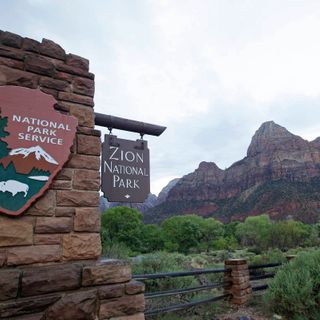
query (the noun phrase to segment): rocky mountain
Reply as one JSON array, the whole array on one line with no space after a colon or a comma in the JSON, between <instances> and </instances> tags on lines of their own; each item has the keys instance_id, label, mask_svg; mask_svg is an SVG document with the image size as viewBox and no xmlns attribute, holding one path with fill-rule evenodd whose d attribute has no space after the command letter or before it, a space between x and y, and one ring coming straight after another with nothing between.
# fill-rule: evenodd
<instances>
[{"instance_id":1,"label":"rocky mountain","mask_svg":"<svg viewBox=\"0 0 320 320\"><path fill-rule=\"evenodd\" d=\"M155 205L159 205L160 204L166 200L169 192L177 183L180 179L181 178L176 178L172 180L162 189L157 198L157 203L156 201Z\"/></svg>"},{"instance_id":2,"label":"rocky mountain","mask_svg":"<svg viewBox=\"0 0 320 320\"><path fill-rule=\"evenodd\" d=\"M106 198L102 197L100 197L100 201L99 208L100 206L100 211L103 212L110 208L118 206L124 206L131 207L137 209L142 212L144 212L158 204L157 203L157 196L151 193L150 192L146 200L142 203L131 203L109 202Z\"/></svg>"},{"instance_id":3,"label":"rocky mountain","mask_svg":"<svg viewBox=\"0 0 320 320\"><path fill-rule=\"evenodd\" d=\"M250 144L245 158L235 163L225 170L220 169L214 162L201 162L198 168L193 172L181 178L169 192L166 201L147 211L145 217L145 222L159 222L172 215L181 214L196 213L205 216L212 216L226 222L233 220L243 219L248 216L264 213L268 213L275 219L293 218L308 222L317 222L320 218L320 138L309 142L291 133L285 128L273 122L269 121L262 124L254 135Z\"/></svg>"},{"instance_id":4,"label":"rocky mountain","mask_svg":"<svg viewBox=\"0 0 320 320\"><path fill-rule=\"evenodd\" d=\"M17 173L28 174L34 169L45 171L53 172L56 168L58 164L54 158L52 157L39 146L27 148L20 148L14 149L9 152L9 155L1 159L0 162L5 168L11 163L13 163Z\"/></svg>"}]
</instances>

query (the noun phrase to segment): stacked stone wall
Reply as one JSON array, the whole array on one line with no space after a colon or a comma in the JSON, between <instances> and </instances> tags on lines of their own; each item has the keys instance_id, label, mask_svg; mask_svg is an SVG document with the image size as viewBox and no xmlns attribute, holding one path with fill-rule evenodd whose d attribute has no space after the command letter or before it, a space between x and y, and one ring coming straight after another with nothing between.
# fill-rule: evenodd
<instances>
[{"instance_id":1,"label":"stacked stone wall","mask_svg":"<svg viewBox=\"0 0 320 320\"><path fill-rule=\"evenodd\" d=\"M89 73L89 60L73 54L66 54L65 50L51 40L44 39L40 42L8 32L0 31L0 85L11 85L37 89L53 96L57 101L55 108L59 111L73 116L78 119L77 131L69 160L42 197L33 204L21 217L11 217L0 213L0 302L0 318L17 319L95 319L142 319L143 301L142 287L130 281L131 272L129 267L115 262L101 264L98 260L101 253L100 232L100 214L98 209L100 181L100 131L94 130L94 74ZM88 305L90 317L86 311L81 312L82 305ZM121 318L120 317L137 313L137 316ZM119 277L124 272L123 278ZM108 279L104 280L107 273Z\"/></svg>"},{"instance_id":2,"label":"stacked stone wall","mask_svg":"<svg viewBox=\"0 0 320 320\"><path fill-rule=\"evenodd\" d=\"M23 267L0 270L1 283L0 296L0 319L31 320L59 320L74 319L93 320L97 319L138 320L144 319L143 311L144 307L144 285L138 282L131 281L131 269L126 263L110 260L96 264L83 263L66 263L61 265L30 267Z\"/></svg>"}]
</instances>

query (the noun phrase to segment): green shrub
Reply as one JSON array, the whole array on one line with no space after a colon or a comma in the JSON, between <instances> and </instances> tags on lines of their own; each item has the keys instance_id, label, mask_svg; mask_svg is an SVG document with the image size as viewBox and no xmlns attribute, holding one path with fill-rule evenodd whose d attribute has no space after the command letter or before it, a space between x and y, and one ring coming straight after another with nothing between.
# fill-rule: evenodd
<instances>
[{"instance_id":1,"label":"green shrub","mask_svg":"<svg viewBox=\"0 0 320 320\"><path fill-rule=\"evenodd\" d=\"M262 254L258 255L254 255L250 257L249 258L249 264L251 265L255 265L280 262L285 262L286 260L285 254L279 249L271 249L266 252Z\"/></svg>"},{"instance_id":2,"label":"green shrub","mask_svg":"<svg viewBox=\"0 0 320 320\"><path fill-rule=\"evenodd\" d=\"M124 243L116 241L117 240L111 240L109 236L108 237L108 232L103 228L101 228L100 235L101 235L102 253L103 256L108 258L119 259L128 259L132 252L131 251Z\"/></svg>"},{"instance_id":3,"label":"green shrub","mask_svg":"<svg viewBox=\"0 0 320 320\"><path fill-rule=\"evenodd\" d=\"M320 250L311 252L303 253L289 263L285 264L277 273L274 279L269 284L269 288L265 296L265 301L272 310L272 311L285 316L289 319L320 320Z\"/></svg>"}]
</instances>

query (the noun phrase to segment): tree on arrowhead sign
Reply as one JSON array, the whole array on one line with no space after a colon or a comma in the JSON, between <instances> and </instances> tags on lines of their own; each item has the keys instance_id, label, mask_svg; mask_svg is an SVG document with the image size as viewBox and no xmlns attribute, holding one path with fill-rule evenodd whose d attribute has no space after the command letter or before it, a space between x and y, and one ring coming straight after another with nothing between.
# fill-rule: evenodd
<instances>
[{"instance_id":1,"label":"tree on arrowhead sign","mask_svg":"<svg viewBox=\"0 0 320 320\"><path fill-rule=\"evenodd\" d=\"M37 90L14 86L1 86L0 91L0 213L16 216L23 212L48 189L53 179L62 168L68 159L75 135L78 121L75 117L63 114L53 109L57 101L51 96Z\"/></svg>"}]
</instances>

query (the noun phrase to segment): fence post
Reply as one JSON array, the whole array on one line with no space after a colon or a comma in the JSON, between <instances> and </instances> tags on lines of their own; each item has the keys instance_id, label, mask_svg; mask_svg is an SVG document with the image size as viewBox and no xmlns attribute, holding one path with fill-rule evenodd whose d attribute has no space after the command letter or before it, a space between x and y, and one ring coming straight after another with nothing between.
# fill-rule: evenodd
<instances>
[{"instance_id":1,"label":"fence post","mask_svg":"<svg viewBox=\"0 0 320 320\"><path fill-rule=\"evenodd\" d=\"M286 258L288 262L296 258L296 255L287 255Z\"/></svg>"},{"instance_id":2,"label":"fence post","mask_svg":"<svg viewBox=\"0 0 320 320\"><path fill-rule=\"evenodd\" d=\"M240 305L247 303L251 297L252 293L252 289L251 287L249 273L248 264L246 259L229 259L225 261L225 269L230 269L225 274L225 281L232 283L224 289L225 293L232 295L231 302L235 304Z\"/></svg>"}]
</instances>

